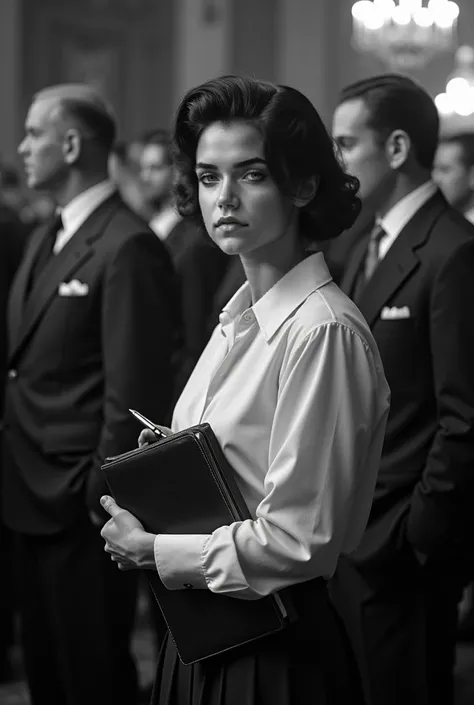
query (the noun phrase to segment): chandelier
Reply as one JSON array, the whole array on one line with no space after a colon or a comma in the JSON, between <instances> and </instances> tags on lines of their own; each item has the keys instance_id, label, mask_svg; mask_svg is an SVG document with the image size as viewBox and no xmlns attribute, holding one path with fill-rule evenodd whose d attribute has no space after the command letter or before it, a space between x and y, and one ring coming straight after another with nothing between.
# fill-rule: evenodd
<instances>
[{"instance_id":1,"label":"chandelier","mask_svg":"<svg viewBox=\"0 0 474 705\"><path fill-rule=\"evenodd\" d=\"M446 92L440 94L434 99L441 116L445 118L466 118L474 116L474 48L470 46L462 46L457 51L455 57L455 69L449 77L446 87Z\"/></svg>"},{"instance_id":2,"label":"chandelier","mask_svg":"<svg viewBox=\"0 0 474 705\"><path fill-rule=\"evenodd\" d=\"M358 50L375 54L385 62L394 70L407 70L418 69L430 61L436 54L454 48L456 41L456 32L459 7L456 3L449 0L429 0L427 6L423 6L423 0L399 0L397 5L394 0L360 0L352 6L353 28L353 43Z\"/></svg>"}]
</instances>

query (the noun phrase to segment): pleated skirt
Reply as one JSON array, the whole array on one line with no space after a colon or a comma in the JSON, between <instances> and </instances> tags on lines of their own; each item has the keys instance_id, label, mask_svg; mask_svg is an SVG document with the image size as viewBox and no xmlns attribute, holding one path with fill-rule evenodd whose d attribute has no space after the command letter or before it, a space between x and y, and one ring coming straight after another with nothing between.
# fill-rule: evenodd
<instances>
[{"instance_id":1,"label":"pleated skirt","mask_svg":"<svg viewBox=\"0 0 474 705\"><path fill-rule=\"evenodd\" d=\"M299 619L281 632L188 666L181 664L172 640L167 633L159 655L151 705L365 705L361 682L352 648L343 625L331 604L323 581L312 581L301 586L293 593Z\"/></svg>"}]
</instances>

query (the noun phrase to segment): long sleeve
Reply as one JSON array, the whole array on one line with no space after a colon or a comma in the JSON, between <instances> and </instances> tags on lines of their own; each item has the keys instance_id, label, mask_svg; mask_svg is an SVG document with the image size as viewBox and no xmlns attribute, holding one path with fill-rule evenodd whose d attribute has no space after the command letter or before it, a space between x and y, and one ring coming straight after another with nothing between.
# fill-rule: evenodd
<instances>
[{"instance_id":1,"label":"long sleeve","mask_svg":"<svg viewBox=\"0 0 474 705\"><path fill-rule=\"evenodd\" d=\"M339 553L355 548L364 530L370 509L382 445L388 406L389 393L380 365L363 339L353 329L335 321L318 326L307 335L298 336L283 358L276 391L277 395L268 448L268 468L265 473L263 497L256 510L255 519L220 527L208 536L156 536L155 553L157 568L163 583L170 589L179 589L190 585L245 599L256 599L286 586L320 576L330 576L334 571Z\"/></svg>"},{"instance_id":2,"label":"long sleeve","mask_svg":"<svg viewBox=\"0 0 474 705\"><path fill-rule=\"evenodd\" d=\"M102 308L102 342L104 378L103 426L97 450L97 457L89 485L89 504L98 507L97 502L106 489L100 475L100 464L106 457L134 448L141 428L127 410L134 407L153 419L165 421L170 410L173 380L172 359L176 325L179 319L172 268L163 246L151 233L143 232L125 241L110 263L104 278Z\"/></svg>"}]
</instances>

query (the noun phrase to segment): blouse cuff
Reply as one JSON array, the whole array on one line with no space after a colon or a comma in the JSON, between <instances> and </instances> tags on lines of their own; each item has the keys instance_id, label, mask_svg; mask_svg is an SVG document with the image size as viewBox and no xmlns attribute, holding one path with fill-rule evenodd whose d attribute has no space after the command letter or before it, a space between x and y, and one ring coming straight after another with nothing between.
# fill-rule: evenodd
<instances>
[{"instance_id":1,"label":"blouse cuff","mask_svg":"<svg viewBox=\"0 0 474 705\"><path fill-rule=\"evenodd\" d=\"M202 564L202 558L204 547L210 536L206 535L183 535L157 534L154 543L154 554L156 566L161 580L167 589L172 590L189 589L193 588L200 589L209 589Z\"/></svg>"}]
</instances>

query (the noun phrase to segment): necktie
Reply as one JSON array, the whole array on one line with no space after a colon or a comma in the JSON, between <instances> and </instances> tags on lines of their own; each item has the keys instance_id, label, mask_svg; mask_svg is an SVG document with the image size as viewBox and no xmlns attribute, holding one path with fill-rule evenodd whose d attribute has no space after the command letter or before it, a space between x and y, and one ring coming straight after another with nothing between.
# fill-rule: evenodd
<instances>
[{"instance_id":1,"label":"necktie","mask_svg":"<svg viewBox=\"0 0 474 705\"><path fill-rule=\"evenodd\" d=\"M55 242L57 233L63 228L61 214L56 214L51 221L49 225L32 267L29 284L29 292L31 292L42 271L53 254L53 249Z\"/></svg>"},{"instance_id":2,"label":"necktie","mask_svg":"<svg viewBox=\"0 0 474 705\"><path fill-rule=\"evenodd\" d=\"M364 282L366 285L373 275L380 261L379 254L380 242L383 236L386 234L382 226L377 222L370 233L364 268Z\"/></svg>"}]
</instances>

